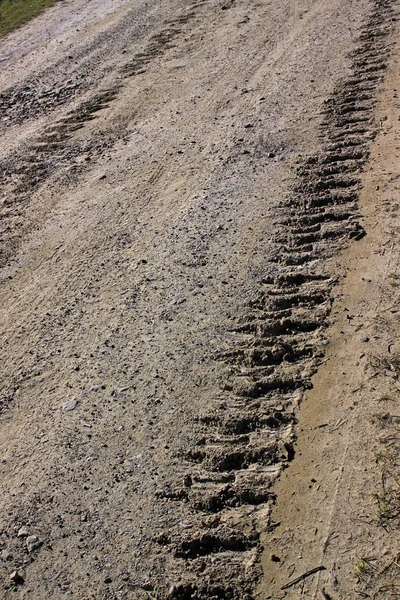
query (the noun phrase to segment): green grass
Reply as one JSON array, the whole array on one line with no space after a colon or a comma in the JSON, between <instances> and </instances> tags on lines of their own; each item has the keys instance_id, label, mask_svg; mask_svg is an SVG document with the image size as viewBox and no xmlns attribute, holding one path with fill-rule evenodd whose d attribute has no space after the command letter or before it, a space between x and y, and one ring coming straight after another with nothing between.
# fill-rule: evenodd
<instances>
[{"instance_id":1,"label":"green grass","mask_svg":"<svg viewBox=\"0 0 400 600\"><path fill-rule=\"evenodd\" d=\"M364 579L371 569L370 565L368 563L364 558L361 558L357 560L357 562L356 567L354 573L354 578L356 579L357 583L361 583Z\"/></svg>"},{"instance_id":2,"label":"green grass","mask_svg":"<svg viewBox=\"0 0 400 600\"><path fill-rule=\"evenodd\" d=\"M42 12L46 8L54 5L58 0L0 0L0 38L6 35Z\"/></svg>"},{"instance_id":3,"label":"green grass","mask_svg":"<svg viewBox=\"0 0 400 600\"><path fill-rule=\"evenodd\" d=\"M391 529L400 529L400 416L388 413L374 414L374 422L382 429L379 441L380 445L374 456L376 464L380 467L381 475L381 489L374 495L378 505L377 515L377 523L388 531Z\"/></svg>"}]
</instances>

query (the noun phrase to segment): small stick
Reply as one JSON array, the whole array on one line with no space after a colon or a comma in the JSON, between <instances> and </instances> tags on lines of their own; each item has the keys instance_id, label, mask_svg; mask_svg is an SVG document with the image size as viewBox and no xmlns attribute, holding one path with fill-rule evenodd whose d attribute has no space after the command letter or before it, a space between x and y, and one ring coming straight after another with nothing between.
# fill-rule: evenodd
<instances>
[{"instance_id":1,"label":"small stick","mask_svg":"<svg viewBox=\"0 0 400 600\"><path fill-rule=\"evenodd\" d=\"M289 588L305 579L311 575L320 571L325 570L326 570L326 567L322 566L320 566L307 571L300 576L281 587L281 591Z\"/></svg>"},{"instance_id":2,"label":"small stick","mask_svg":"<svg viewBox=\"0 0 400 600\"><path fill-rule=\"evenodd\" d=\"M390 568L392 564L395 564L395 559L393 559L381 569L378 574L378 577L382 575Z\"/></svg>"},{"instance_id":3,"label":"small stick","mask_svg":"<svg viewBox=\"0 0 400 600\"><path fill-rule=\"evenodd\" d=\"M339 421L337 421L335 425L330 431L332 432L336 430L348 421L345 419L339 419Z\"/></svg>"},{"instance_id":4,"label":"small stick","mask_svg":"<svg viewBox=\"0 0 400 600\"><path fill-rule=\"evenodd\" d=\"M323 553L324 555L330 542L332 538L335 534L335 531L332 531L327 537L324 543L323 549ZM337 533L336 536L337 538Z\"/></svg>"}]
</instances>

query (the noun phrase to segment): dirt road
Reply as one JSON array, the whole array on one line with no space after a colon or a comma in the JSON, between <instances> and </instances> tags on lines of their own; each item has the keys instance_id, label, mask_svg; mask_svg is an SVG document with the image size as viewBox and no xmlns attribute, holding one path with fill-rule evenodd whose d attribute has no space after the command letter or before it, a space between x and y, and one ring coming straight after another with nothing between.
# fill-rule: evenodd
<instances>
[{"instance_id":1,"label":"dirt road","mask_svg":"<svg viewBox=\"0 0 400 600\"><path fill-rule=\"evenodd\" d=\"M375 107L387 73L397 63L398 8L395 1L208 1L192 4L179 1L72 0L60 4L0 42L1 322L1 441L2 593L4 598L159 599L285 597L284 583L293 575L272 538L274 502L284 517L295 479L288 468L278 485L275 481L288 464L297 465L295 440L302 428L300 404L314 384L311 378L325 359L335 287L345 270L341 252L367 244L359 217L360 193L372 142L383 123ZM354 599L354 583L349 572L341 583L341 599ZM392 90L386 94L396 123L397 101Z\"/></svg>"}]
</instances>

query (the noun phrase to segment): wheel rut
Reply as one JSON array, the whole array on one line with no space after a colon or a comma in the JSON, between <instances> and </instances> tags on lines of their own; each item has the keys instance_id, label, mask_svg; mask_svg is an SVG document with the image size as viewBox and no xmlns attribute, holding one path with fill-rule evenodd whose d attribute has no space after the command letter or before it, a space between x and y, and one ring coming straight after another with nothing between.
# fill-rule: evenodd
<instances>
[{"instance_id":1,"label":"wheel rut","mask_svg":"<svg viewBox=\"0 0 400 600\"><path fill-rule=\"evenodd\" d=\"M174 41L179 35L183 35L183 28L195 17L194 13L185 13L164 23L164 28L158 33L151 36L144 50L136 55L117 69L116 83L109 87L98 90L87 99L81 100L77 106L50 126L46 126L42 134L30 140L28 148L24 148L0 162L0 184L7 193L2 203L4 208L0 220L0 233L3 243L0 253L0 266L4 266L17 251L21 233L21 226L26 232L27 225L24 221L24 212L32 197L32 193L62 167L69 166L67 178L72 176L76 179L85 169L84 165L75 163L77 158L90 153L91 163L105 154L124 134L126 130L116 127L112 130L91 134L88 138L80 139L74 138L74 133L84 128L85 124L95 119L99 112L109 107L112 102L117 99L132 77L145 73L153 62L174 46ZM43 113L68 103L76 94L80 84L66 83L64 87L59 87L43 92L44 96L36 97L34 89L29 85L21 90L9 89L0 94L0 108L7 127L21 123L26 119L38 117L37 111L33 113L29 108L33 103ZM15 223L10 227L10 221Z\"/></svg>"},{"instance_id":2,"label":"wheel rut","mask_svg":"<svg viewBox=\"0 0 400 600\"><path fill-rule=\"evenodd\" d=\"M257 246L268 246L268 262L256 266L257 282L248 293L249 265L244 257L245 292L233 293L227 316L220 308L230 273L213 288L206 285L219 271L215 262L226 260L224 241L216 255L211 243L217 235L228 237L258 218L242 210L233 225L223 196L233 191L222 186L221 200L211 202L205 193L198 212L187 207L202 187L195 179L191 190L182 161L200 160L187 147L196 143L207 170L231 164L239 175L265 168L262 181L267 182L274 168L285 175L293 165L278 169L286 153L277 115L271 112L271 140L258 139L251 151L247 148L266 99L246 88L230 90L214 114L222 131L207 148L188 131L188 143L168 146L168 153L179 158L164 165L165 155L148 150L141 162L130 146L135 164L120 175L117 158L110 191L97 203L95 186L76 205L96 214L94 221L71 220L82 228L81 239L66 237L53 252L87 246L87 254L77 253L59 282L60 297L67 299L42 319L42 364L51 356L51 374L64 370L62 348L71 354L65 377L67 393L79 387L79 397L53 411L61 418L48 463L41 472L43 447L34 459L28 449L23 459L32 464L31 479L21 470L31 496L19 492L8 514L7 546L14 552L8 555L20 569L26 567L32 587L43 578L46 593L92 594L105 599L120 597L172 599L252 600L261 577L262 534L273 527L269 512L276 501L273 485L284 468L295 458L296 411L323 357L337 275L331 272L328 259L366 234L357 219L360 176L368 162L369 145L379 127L374 118L375 99L390 60L395 1L378 0L361 30L348 77L339 82L323 108L319 150L298 159L294 184L274 215L272 240L263 227L240 243L238 253L257 253ZM26 149L1 163L0 181L6 191L0 227L3 244L0 264L7 265L32 225L25 214L33 193L59 176L78 183L86 153L96 162L124 135L124 126L96 131L91 122L126 93L131 80L153 69L190 31L195 15L189 11L167 20L136 54L118 62L118 72L88 97L79 87L73 109L56 118ZM149 199L159 185L160 201L158 224L152 227L151 201L141 214L130 210L144 195L130 169L146 182ZM42 554L28 554L16 532L25 525L35 525L43 538ZM48 89L34 116L66 103L76 93L70 87L56 96ZM15 90L6 91L1 101L11 124L25 127L23 112L14 103ZM43 423L49 401L32 387L27 392L38 402L36 423ZM110 198L131 183L126 205L107 209ZM169 114L172 132L182 125L173 95ZM18 406L16 378L3 407ZM211 350L193 347L206 327ZM290 152L297 152L296 128L290 120ZM28 288L26 314L32 316L32 296L40 286ZM149 129L148 146L156 145L163 134ZM192 87L188 104L200 102L202 92ZM161 74L173 89L177 80L165 67ZM8 439L18 446L26 431L16 436L18 422ZM226 145L231 128L238 127L236 144ZM67 497L78 518L68 524ZM21 328L17 345L30 340L27 329ZM97 563L87 568L89 580L82 580L83 566L93 558ZM200 116L203 121L218 97L214 95ZM251 49L258 58L250 67L263 63L263 50ZM207 373L192 371L195 362L207 364ZM81 486L95 500L86 507ZM219 315L207 315L214 297ZM182 319L178 336L169 321ZM112 260L104 260L106 246L113 248ZM110 577L111 566L128 571ZM251 117L243 121L242 98ZM209 16L205 15L197 38L202 36ZM35 309L40 320L47 299ZM192 309L199 322L191 333ZM252 80L265 79L269 65ZM8 461L18 472L26 463ZM229 94L238 96L234 114ZM62 489L50 494L47 482ZM209 194L218 196L214 178ZM315 5L316 15L325 8L320 1ZM191 303L184 317L178 308ZM19 375L26 377L26 356ZM41 476L42 500L35 477ZM125 450L139 448L130 459ZM134 112L133 103L127 103L130 118ZM17 586L7 580L10 595ZM207 302L199 303L200 294L208 295ZM253 203L255 185L247 195ZM38 99L25 90L29 102ZM135 231L133 221L144 219ZM164 210L172 212L169 225ZM247 302L237 308L239 296ZM44 253L43 264L53 261ZM72 229L68 213L64 222Z\"/></svg>"},{"instance_id":3,"label":"wheel rut","mask_svg":"<svg viewBox=\"0 0 400 600\"><path fill-rule=\"evenodd\" d=\"M181 458L180 484L172 483L158 493L167 502L184 502L191 510L190 534L175 529L159 536L158 543L180 563L181 583L170 589L167 598L181 600L203 598L250 600L261 577L259 558L261 551L260 534L268 528L270 505L277 501L270 487L281 471L295 457L296 411L324 355L325 330L329 323L333 290L338 279L330 272L327 260L349 244L362 238L366 233L359 223L357 203L360 186L360 175L367 164L369 143L375 137L378 125L373 118L376 95L390 58L392 23L395 19L394 3L389 0L378 0L370 17L361 28L357 49L350 55L352 60L351 75L338 83L333 94L325 103L319 152L304 158L298 166L296 182L287 201L281 205L274 242L274 259L265 270L252 300L226 333L226 349L215 357L225 368L220 392L194 424L197 435L196 445Z\"/></svg>"}]
</instances>

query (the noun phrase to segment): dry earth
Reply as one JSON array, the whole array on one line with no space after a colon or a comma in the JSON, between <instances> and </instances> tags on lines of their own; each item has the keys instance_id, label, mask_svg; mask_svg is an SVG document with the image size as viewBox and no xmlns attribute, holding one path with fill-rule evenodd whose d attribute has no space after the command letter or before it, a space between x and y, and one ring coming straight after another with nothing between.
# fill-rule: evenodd
<instances>
[{"instance_id":1,"label":"dry earth","mask_svg":"<svg viewBox=\"0 0 400 600\"><path fill-rule=\"evenodd\" d=\"M370 147L368 167L363 175L359 203L367 236L331 261L331 269L340 275L341 283L335 291L324 364L313 379L313 388L307 395L298 415L299 421L296 458L274 489L278 499L271 522L276 524L264 538L266 550L263 562L265 574L261 597L322 598L321 589L331 598L400 598L399 558L399 472L400 462L398 393L399 389L400 321L398 279L400 264L399 213L400 165L400 104L398 100L400 62L398 53L386 77L376 112L379 134ZM280 588L308 570L323 565L327 570L282 593ZM279 562L270 561L272 555L280 558Z\"/></svg>"},{"instance_id":2,"label":"dry earth","mask_svg":"<svg viewBox=\"0 0 400 600\"><path fill-rule=\"evenodd\" d=\"M398 301L400 217L399 178L400 143L398 9L396 0L207 1L191 4L181 1L70 0L61 3L0 42L1 322L1 593L3 598L163 599L370 598L399 598L398 501L400 333Z\"/></svg>"}]
</instances>

